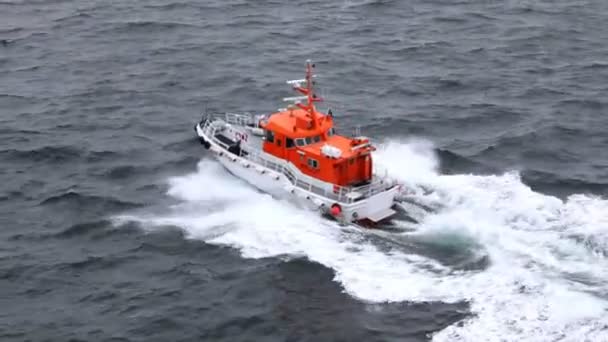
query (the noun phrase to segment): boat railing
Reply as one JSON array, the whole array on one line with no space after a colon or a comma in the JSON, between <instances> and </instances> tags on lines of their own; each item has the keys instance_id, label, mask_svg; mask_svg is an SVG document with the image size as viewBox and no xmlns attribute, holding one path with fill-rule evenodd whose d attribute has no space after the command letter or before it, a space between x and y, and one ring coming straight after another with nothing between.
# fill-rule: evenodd
<instances>
[{"instance_id":1,"label":"boat railing","mask_svg":"<svg viewBox=\"0 0 608 342\"><path fill-rule=\"evenodd\" d=\"M242 157L257 163L267 168L285 175L286 177L294 187L300 188L319 195L341 202L350 202L346 196L349 191L348 188L339 186L334 187L333 191L328 190L325 188L298 176L300 172L296 167L288 163L280 163L270 160L258 151L252 149L250 150L245 150L246 154L242 154Z\"/></svg>"},{"instance_id":2,"label":"boat railing","mask_svg":"<svg viewBox=\"0 0 608 342\"><path fill-rule=\"evenodd\" d=\"M242 153L242 157L255 162L274 171L278 172L286 176L290 183L294 186L325 197L341 202L351 203L359 199L370 197L386 190L391 185L386 178L375 179L372 183L362 186L357 187L333 186L331 190L318 185L304 178L297 176L301 172L295 166L289 163L278 163L270 160L258 151L252 149L245 151L246 155ZM356 193L359 196L352 196Z\"/></svg>"},{"instance_id":3,"label":"boat railing","mask_svg":"<svg viewBox=\"0 0 608 342\"><path fill-rule=\"evenodd\" d=\"M262 151L249 147L241 149L239 156L240 157L282 174L286 177L293 186L343 203L351 203L361 199L373 196L384 191L391 185L386 177L375 178L371 183L361 186L344 186L334 185L331 190L318 185L302 177L297 176L302 172L290 163L279 163L272 160L263 154ZM228 150L229 146L225 143L215 137L216 132L218 128L215 120L207 119L201 128L204 133L224 149ZM245 116L242 114L235 114L235 116L220 116L225 122L230 123L243 122L239 116Z\"/></svg>"},{"instance_id":4,"label":"boat railing","mask_svg":"<svg viewBox=\"0 0 608 342\"><path fill-rule=\"evenodd\" d=\"M228 112L224 113L211 113L206 115L207 120L209 121L213 119L220 119L230 124L246 126L255 124L255 119L253 114L249 113L235 113Z\"/></svg>"}]
</instances>

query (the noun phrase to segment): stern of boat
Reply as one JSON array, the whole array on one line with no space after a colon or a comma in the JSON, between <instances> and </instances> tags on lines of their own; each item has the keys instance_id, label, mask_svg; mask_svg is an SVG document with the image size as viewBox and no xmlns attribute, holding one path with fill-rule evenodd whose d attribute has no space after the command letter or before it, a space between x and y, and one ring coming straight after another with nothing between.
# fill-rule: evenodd
<instances>
[{"instance_id":1,"label":"stern of boat","mask_svg":"<svg viewBox=\"0 0 608 342\"><path fill-rule=\"evenodd\" d=\"M344 207L342 215L346 221L352 222L368 220L375 223L386 220L392 217L396 212L393 208L395 202L395 198L399 191L398 185L397 187L396 185L386 190L378 193L363 200L358 201Z\"/></svg>"}]
</instances>

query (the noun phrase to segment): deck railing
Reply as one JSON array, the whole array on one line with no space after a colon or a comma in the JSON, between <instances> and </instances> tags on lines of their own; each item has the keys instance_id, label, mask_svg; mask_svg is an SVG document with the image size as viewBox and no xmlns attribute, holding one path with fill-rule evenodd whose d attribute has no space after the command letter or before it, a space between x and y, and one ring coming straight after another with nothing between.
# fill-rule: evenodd
<instances>
[{"instance_id":1,"label":"deck railing","mask_svg":"<svg viewBox=\"0 0 608 342\"><path fill-rule=\"evenodd\" d=\"M232 113L225 113L223 119L228 123L236 125L240 125L245 126L254 124L254 116L248 113L244 114Z\"/></svg>"}]
</instances>

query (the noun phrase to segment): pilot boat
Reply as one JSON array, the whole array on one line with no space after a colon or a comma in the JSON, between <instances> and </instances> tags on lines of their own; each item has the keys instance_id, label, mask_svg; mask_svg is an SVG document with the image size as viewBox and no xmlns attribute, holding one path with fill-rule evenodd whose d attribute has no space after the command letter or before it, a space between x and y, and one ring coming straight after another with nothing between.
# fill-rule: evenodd
<instances>
[{"instance_id":1,"label":"pilot boat","mask_svg":"<svg viewBox=\"0 0 608 342\"><path fill-rule=\"evenodd\" d=\"M200 141L229 172L264 192L280 198L288 198L344 223L380 222L391 218L396 212L396 200L401 191L401 185L386 176L374 171L373 160L374 147L368 137L358 135L348 136L338 134L334 127L335 119L331 111L324 113L318 110L314 104L323 100L314 92L313 70L315 65L307 60L305 78L287 81L300 96L284 98L290 105L269 115L259 115L228 113L204 115L201 121L195 125L195 131Z\"/></svg>"}]
</instances>

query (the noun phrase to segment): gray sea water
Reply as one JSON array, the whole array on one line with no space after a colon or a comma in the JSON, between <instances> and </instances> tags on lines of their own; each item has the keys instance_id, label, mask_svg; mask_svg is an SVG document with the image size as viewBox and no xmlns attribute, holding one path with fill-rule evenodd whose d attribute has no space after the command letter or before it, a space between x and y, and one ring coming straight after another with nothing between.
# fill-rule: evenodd
<instances>
[{"instance_id":1,"label":"gray sea water","mask_svg":"<svg viewBox=\"0 0 608 342\"><path fill-rule=\"evenodd\" d=\"M185 1L12 0L0 2L0 339L13 341L608 341L608 116L608 3L603 1L480 0L460 1ZM269 113L283 106L280 98L293 95L283 81L301 77L305 59L316 61L319 87L345 133L358 126L378 144L376 163L419 193L419 201L436 204L439 210L405 233L392 234L390 241L355 229L345 228L262 193L234 178L213 161L196 140L191 129L204 110Z\"/></svg>"}]
</instances>

